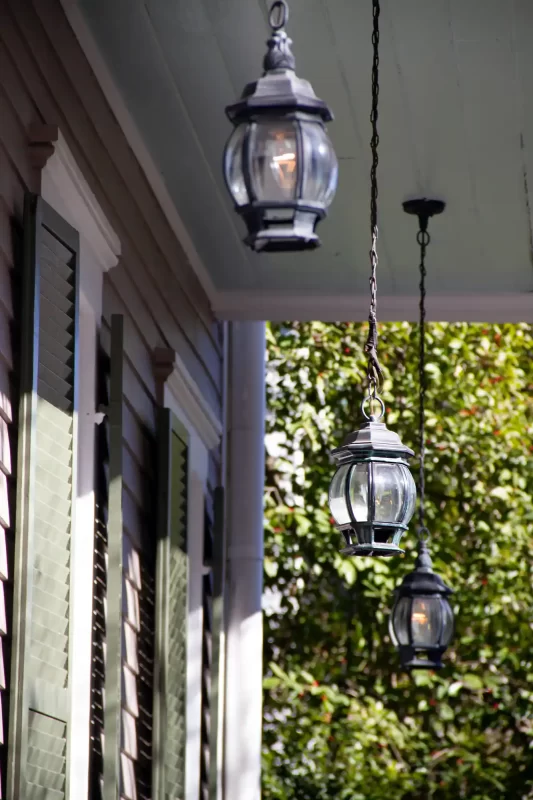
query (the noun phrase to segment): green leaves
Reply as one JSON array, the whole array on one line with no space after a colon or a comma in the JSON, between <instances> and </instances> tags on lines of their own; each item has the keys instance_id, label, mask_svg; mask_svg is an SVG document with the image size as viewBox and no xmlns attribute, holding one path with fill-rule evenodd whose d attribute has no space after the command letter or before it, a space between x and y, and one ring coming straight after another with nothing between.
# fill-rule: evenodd
<instances>
[{"instance_id":1,"label":"green leaves","mask_svg":"<svg viewBox=\"0 0 533 800\"><path fill-rule=\"evenodd\" d=\"M314 323L269 325L268 384L267 487L265 505L265 584L268 596L277 598L265 617L265 663L270 664L265 681L264 800L386 800L393 796L399 800L485 800L492 797L533 798L531 747L533 740L533 631L531 623L533 563L533 343L529 326L496 325L428 325L427 460L427 514L435 567L454 590L457 633L441 674L402 674L387 628L393 590L413 564L414 524L404 538L405 557L393 559L347 559L339 554L341 539L330 518L326 497L333 469L327 453L357 424L364 387L366 326ZM417 329L407 322L380 325L380 355L387 374L382 391L389 423L417 453Z\"/></svg>"}]
</instances>

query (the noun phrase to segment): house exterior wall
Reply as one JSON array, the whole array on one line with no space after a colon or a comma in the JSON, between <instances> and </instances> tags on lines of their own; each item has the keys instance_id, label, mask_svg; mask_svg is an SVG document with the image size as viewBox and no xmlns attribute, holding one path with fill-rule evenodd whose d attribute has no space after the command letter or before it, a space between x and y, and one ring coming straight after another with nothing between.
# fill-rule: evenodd
<instances>
[{"instance_id":1,"label":"house exterior wall","mask_svg":"<svg viewBox=\"0 0 533 800\"><path fill-rule=\"evenodd\" d=\"M103 351L110 354L111 315L120 314L124 319L123 393L124 411L123 443L124 525L125 551L136 551L149 564L146 548L150 548L150 488L153 484L157 407L163 401L152 355L157 347L174 350L214 418L222 421L224 370L224 329L211 312L207 298L156 201L136 159L133 155L66 19L59 0L0 0L0 578L0 633L3 647L0 674L3 730L0 734L0 756L2 789L5 794L9 693L17 690L10 682L10 582L13 558L14 468L17 438L17 362L20 267L24 194L29 191L39 194L43 167L52 155L58 129L102 211L120 242L119 262L103 276L101 306L95 318ZM221 442L206 451L205 480L205 501L211 512L215 487L223 483ZM141 623L137 644L139 651L151 647L149 633ZM153 592L154 571L143 583ZM195 578L201 587L201 568Z\"/></svg>"}]
</instances>

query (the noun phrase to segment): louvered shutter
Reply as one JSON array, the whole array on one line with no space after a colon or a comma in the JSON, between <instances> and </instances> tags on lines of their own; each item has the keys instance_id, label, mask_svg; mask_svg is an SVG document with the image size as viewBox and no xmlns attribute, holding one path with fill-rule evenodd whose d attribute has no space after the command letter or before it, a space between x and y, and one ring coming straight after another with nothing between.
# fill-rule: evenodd
<instances>
[{"instance_id":1,"label":"louvered shutter","mask_svg":"<svg viewBox=\"0 0 533 800\"><path fill-rule=\"evenodd\" d=\"M10 741L8 757L8 797L29 800L64 800L68 793L68 731L71 699L69 673L71 612L70 599L70 565L76 482L76 445L79 241L77 233L38 197L27 196L25 211L25 259L22 290L23 302L21 333L21 377L13 613L13 632L10 709Z\"/></svg>"},{"instance_id":2,"label":"louvered shutter","mask_svg":"<svg viewBox=\"0 0 533 800\"><path fill-rule=\"evenodd\" d=\"M154 697L153 800L184 800L185 792L187 668L187 642L189 566L187 533L188 455L188 434L167 408L160 411L158 438L159 451L158 466L158 536L156 614L156 654Z\"/></svg>"},{"instance_id":3,"label":"louvered shutter","mask_svg":"<svg viewBox=\"0 0 533 800\"><path fill-rule=\"evenodd\" d=\"M107 543L106 561L107 565L106 586L106 614L104 711L103 800L117 800L121 783L120 768L121 700L123 692L122 681L122 584L123 550L123 395L124 341L124 323L122 315L113 315L111 323L110 399L107 417L109 426L109 473Z\"/></svg>"},{"instance_id":4,"label":"louvered shutter","mask_svg":"<svg viewBox=\"0 0 533 800\"><path fill-rule=\"evenodd\" d=\"M109 500L109 475L110 439L109 420L107 414L96 428L95 467L95 525L93 575L91 708L90 727L90 745L89 790L90 800L103 800L103 761L105 708L106 620L107 563ZM97 409L108 411L110 401L110 359L100 343L97 364Z\"/></svg>"},{"instance_id":5,"label":"louvered shutter","mask_svg":"<svg viewBox=\"0 0 533 800\"><path fill-rule=\"evenodd\" d=\"M221 772L221 752L222 738L220 728L223 716L222 701L222 639L225 553L224 530L224 490L219 486L215 491L211 511L210 504L206 502L204 530L203 620L202 665L201 765L200 780L200 800L217 800L217 796Z\"/></svg>"},{"instance_id":6,"label":"louvered shutter","mask_svg":"<svg viewBox=\"0 0 533 800\"><path fill-rule=\"evenodd\" d=\"M121 315L113 315L111 321L111 349L109 358L102 352L99 381L101 409L106 414L98 434L97 495L93 615L93 661L91 729L91 800L152 800L152 751L155 619L155 575L156 543L153 528L153 437L131 411L124 393L124 324ZM143 439L142 453L134 464L130 440ZM132 478L136 469L139 480Z\"/></svg>"}]
</instances>

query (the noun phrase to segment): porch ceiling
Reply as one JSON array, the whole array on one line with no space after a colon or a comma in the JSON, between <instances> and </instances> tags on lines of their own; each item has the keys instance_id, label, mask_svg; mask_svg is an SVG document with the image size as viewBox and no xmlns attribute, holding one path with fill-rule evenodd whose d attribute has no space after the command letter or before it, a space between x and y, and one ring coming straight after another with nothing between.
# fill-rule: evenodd
<instances>
[{"instance_id":1,"label":"porch ceiling","mask_svg":"<svg viewBox=\"0 0 533 800\"><path fill-rule=\"evenodd\" d=\"M291 255L255 255L242 245L243 229L226 193L221 172L222 151L230 130L223 108L238 97L245 83L259 74L268 29L266 0L77 0L120 93L205 269L213 305L223 316L363 318L368 283L370 126L371 0L290 0L289 32L293 39L298 71L332 107L336 118L329 128L340 163L339 190L328 217L318 228L324 246L314 253ZM414 316L418 277L414 219L404 216L401 201L417 196L434 196L447 201L447 212L432 223L428 281L432 317L474 319L533 319L533 244L531 202L533 187L533 9L532 0L381 0L380 206L379 287L386 319Z\"/></svg>"}]
</instances>

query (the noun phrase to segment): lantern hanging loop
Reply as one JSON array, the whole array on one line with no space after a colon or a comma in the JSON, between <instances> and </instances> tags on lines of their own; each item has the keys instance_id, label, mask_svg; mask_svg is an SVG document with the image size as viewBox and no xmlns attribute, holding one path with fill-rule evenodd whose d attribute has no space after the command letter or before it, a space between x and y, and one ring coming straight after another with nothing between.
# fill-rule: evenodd
<instances>
[{"instance_id":1,"label":"lantern hanging loop","mask_svg":"<svg viewBox=\"0 0 533 800\"><path fill-rule=\"evenodd\" d=\"M365 419L369 421L378 422L385 416L385 404L379 395L375 394L368 394L364 399L361 405L361 412ZM378 402L380 409L378 416L372 413L372 402ZM367 404L369 408L370 414L366 411Z\"/></svg>"},{"instance_id":2,"label":"lantern hanging loop","mask_svg":"<svg viewBox=\"0 0 533 800\"><path fill-rule=\"evenodd\" d=\"M287 24L289 17L289 8L286 0L276 0L271 7L269 15L269 23L272 29L276 31L283 29Z\"/></svg>"}]
</instances>

